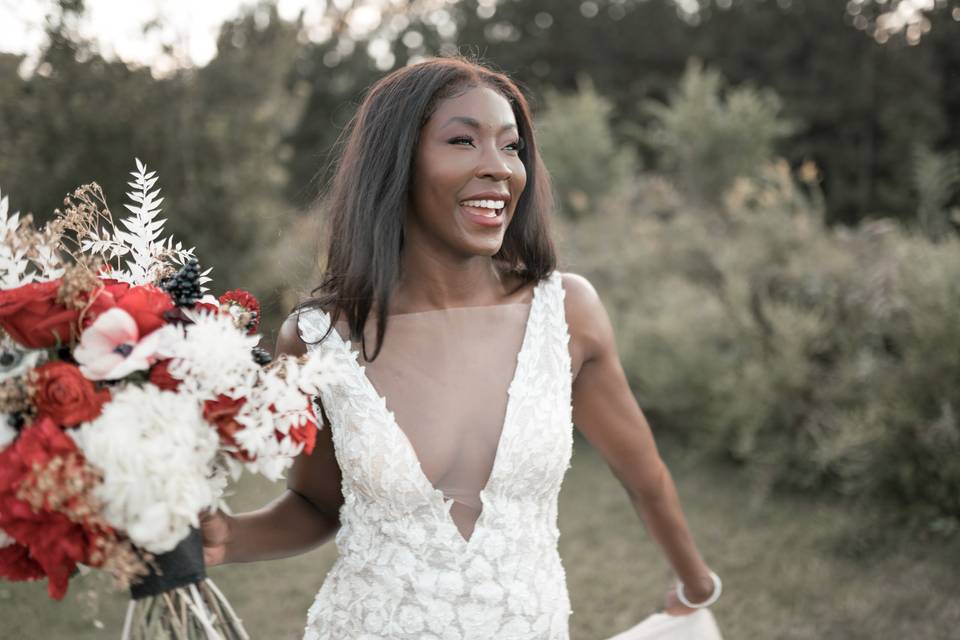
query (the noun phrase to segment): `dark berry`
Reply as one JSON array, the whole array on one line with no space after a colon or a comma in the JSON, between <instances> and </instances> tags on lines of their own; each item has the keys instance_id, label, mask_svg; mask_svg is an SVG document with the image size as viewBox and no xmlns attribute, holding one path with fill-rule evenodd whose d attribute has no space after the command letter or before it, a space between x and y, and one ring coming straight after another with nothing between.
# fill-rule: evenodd
<instances>
[{"instance_id":1,"label":"dark berry","mask_svg":"<svg viewBox=\"0 0 960 640\"><path fill-rule=\"evenodd\" d=\"M259 347L252 347L252 355L254 360L258 365L263 366L269 364L272 360L272 356L265 350Z\"/></svg>"},{"instance_id":2,"label":"dark berry","mask_svg":"<svg viewBox=\"0 0 960 640\"><path fill-rule=\"evenodd\" d=\"M175 274L161 282L161 288L170 295L175 305L179 307L186 307L193 306L202 296L199 280L200 276L200 269L198 261L192 258Z\"/></svg>"}]
</instances>

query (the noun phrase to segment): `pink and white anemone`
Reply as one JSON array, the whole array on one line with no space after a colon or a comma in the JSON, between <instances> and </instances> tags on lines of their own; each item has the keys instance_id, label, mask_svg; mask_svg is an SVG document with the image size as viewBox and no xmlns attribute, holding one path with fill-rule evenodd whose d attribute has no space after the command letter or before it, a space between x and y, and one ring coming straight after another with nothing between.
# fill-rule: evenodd
<instances>
[{"instance_id":1,"label":"pink and white anemone","mask_svg":"<svg viewBox=\"0 0 960 640\"><path fill-rule=\"evenodd\" d=\"M73 355L79 365L81 373L90 380L115 380L123 378L136 371L147 370L155 362L162 357L161 352L167 333L161 330L151 332L141 339L135 319L125 310L115 307L101 314L80 336L80 342L74 350Z\"/></svg>"}]
</instances>

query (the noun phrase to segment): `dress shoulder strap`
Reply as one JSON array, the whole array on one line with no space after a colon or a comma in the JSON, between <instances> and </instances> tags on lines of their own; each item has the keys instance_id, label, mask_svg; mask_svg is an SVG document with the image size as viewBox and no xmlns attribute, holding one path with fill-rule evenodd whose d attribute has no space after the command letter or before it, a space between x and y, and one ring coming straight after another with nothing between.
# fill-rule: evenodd
<instances>
[{"instance_id":1,"label":"dress shoulder strap","mask_svg":"<svg viewBox=\"0 0 960 640\"><path fill-rule=\"evenodd\" d=\"M297 325L300 336L306 345L309 352L322 347L331 342L331 335L336 331L327 332L331 320L328 313L317 307L312 307L299 311L297 317ZM323 341L320 339L327 335Z\"/></svg>"}]
</instances>

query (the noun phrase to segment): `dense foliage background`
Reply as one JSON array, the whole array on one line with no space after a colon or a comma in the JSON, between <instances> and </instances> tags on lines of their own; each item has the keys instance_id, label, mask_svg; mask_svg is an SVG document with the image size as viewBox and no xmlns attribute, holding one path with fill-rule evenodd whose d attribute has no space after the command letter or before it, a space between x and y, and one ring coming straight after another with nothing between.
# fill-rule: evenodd
<instances>
[{"instance_id":1,"label":"dense foliage background","mask_svg":"<svg viewBox=\"0 0 960 640\"><path fill-rule=\"evenodd\" d=\"M554 179L562 269L583 274L596 286L614 323L624 369L674 475L697 543L727 586L715 610L727 638L947 638L960 624L956 562L960 528L960 40L960 0L935 0L899 29L901 0L355 0L326 3L324 29L281 19L272 3L263 2L222 27L214 60L160 74L101 56L95 45L77 35L83 0L49 2L48 42L36 61L0 52L0 188L14 209L48 220L70 190L97 180L119 214L135 155L159 172L168 230L195 247L218 289L248 287L264 302L266 343L296 300L316 284L324 207L316 201L336 160L338 136L370 84L393 67L436 54L478 57L521 81L535 107L538 139ZM573 637L593 640L626 628L654 609L671 573L598 454L578 438L572 470L561 495L561 547L574 604ZM216 568L213 573L257 637L299 637L305 611L336 553L328 544L306 557ZM41 585L0 585L0 610L10 637L117 637L125 608L124 594L102 595L106 577L95 572L75 582L67 603L47 602ZM238 510L255 509L283 489L245 477L232 504ZM379 6L381 22L360 36L350 27L354 13Z\"/></svg>"},{"instance_id":2,"label":"dense foliage background","mask_svg":"<svg viewBox=\"0 0 960 640\"><path fill-rule=\"evenodd\" d=\"M322 206L314 204L335 159L337 137L368 85L391 68L429 55L478 55L525 85L536 110L541 145L555 181L563 269L585 274L599 290L614 321L625 370L658 437L746 470L753 500L783 489L843 502L867 529L907 526L912 535L948 537L960 531L960 71L960 4L941 1L902 33L879 32L876 17L897 3L824 0L724 0L676 3L668 0L394 2L379 27L360 39L337 27L320 43L304 37L301 23L282 21L268 2L223 26L213 62L155 78L149 70L105 60L70 28L84 3L74 0L51 3L48 44L34 73L23 76L21 57L0 53L0 187L14 208L46 219L75 185L96 179L119 209L134 154L159 171L171 231L195 245L220 288L246 286L267 302L267 327L275 329L293 302L315 284ZM348 21L350 9L330 7L335 27Z\"/></svg>"}]
</instances>

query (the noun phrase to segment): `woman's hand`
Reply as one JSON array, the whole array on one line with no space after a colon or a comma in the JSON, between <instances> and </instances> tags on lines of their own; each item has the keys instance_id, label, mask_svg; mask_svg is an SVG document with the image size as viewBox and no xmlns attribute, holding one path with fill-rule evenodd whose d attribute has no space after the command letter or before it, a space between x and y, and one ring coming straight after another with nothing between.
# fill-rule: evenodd
<instances>
[{"instance_id":1,"label":"woman's hand","mask_svg":"<svg viewBox=\"0 0 960 640\"><path fill-rule=\"evenodd\" d=\"M230 539L231 529L229 516L219 511L212 512L204 511L200 516L200 523L203 542L203 551L205 566L210 567L224 563L226 556L226 548Z\"/></svg>"},{"instance_id":2,"label":"woman's hand","mask_svg":"<svg viewBox=\"0 0 960 640\"><path fill-rule=\"evenodd\" d=\"M685 606L678 599L676 591L676 585L670 587L666 594L663 612L669 615L676 616L685 616L693 613L697 610Z\"/></svg>"},{"instance_id":3,"label":"woman's hand","mask_svg":"<svg viewBox=\"0 0 960 640\"><path fill-rule=\"evenodd\" d=\"M705 602L713 596L716 586L710 576L684 586L684 594L689 602L696 604ZM676 583L666 592L664 612L670 615L680 616L687 615L694 613L697 609L685 606L679 599L677 592L678 587Z\"/></svg>"}]
</instances>

